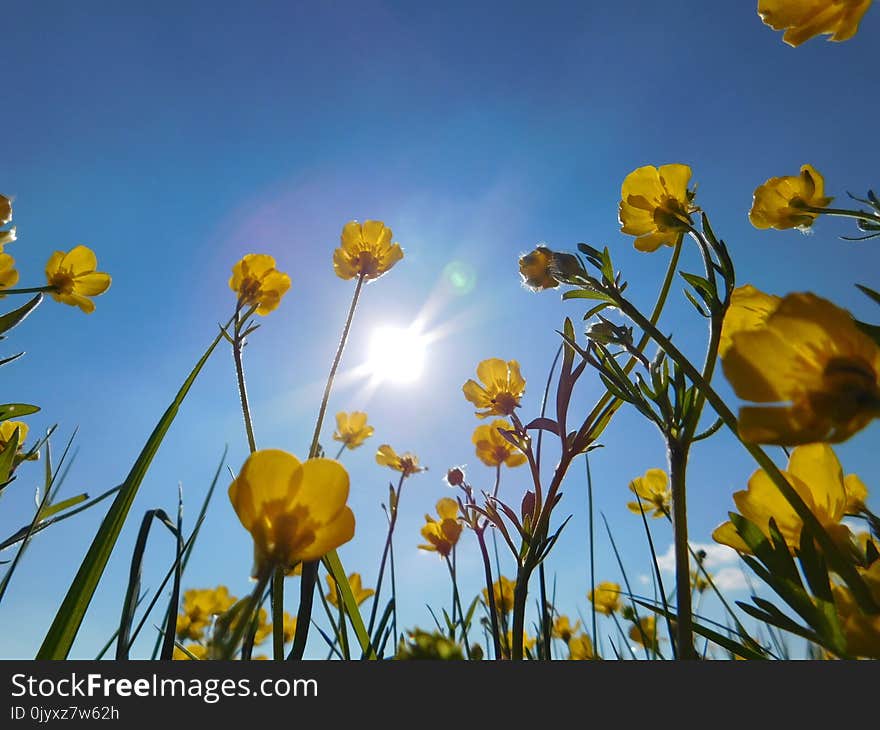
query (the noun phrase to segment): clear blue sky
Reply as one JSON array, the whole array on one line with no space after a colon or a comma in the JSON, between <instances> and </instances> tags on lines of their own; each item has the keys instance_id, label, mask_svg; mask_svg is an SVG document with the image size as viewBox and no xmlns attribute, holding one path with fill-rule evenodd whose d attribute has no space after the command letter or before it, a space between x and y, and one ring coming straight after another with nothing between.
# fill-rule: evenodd
<instances>
[{"instance_id":1,"label":"clear blue sky","mask_svg":"<svg viewBox=\"0 0 880 730\"><path fill-rule=\"evenodd\" d=\"M639 254L618 230L617 205L622 178L640 164L690 163L700 202L732 250L741 280L777 293L810 289L876 322L877 310L851 286L880 270L877 242L850 244L836 238L853 230L840 221L820 220L814 235L754 230L746 219L753 189L771 176L793 174L808 161L825 175L829 192L840 199L878 184L876 53L880 13L872 7L853 41L834 45L817 38L794 50L757 19L754 2L576 3L415 3L366 1L329 3L19 3L5 9L2 193L14 197L20 240L7 249L17 258L23 286L42 284L42 267L52 251L87 243L114 280L92 315L48 301L5 343L3 353L26 349L26 359L4 369L4 399L42 404L44 411L28 419L34 432L58 423L57 447L78 426L77 456L64 490L97 494L122 480L160 414L234 303L227 284L232 264L246 252L270 252L294 282L285 300L252 338L245 357L258 443L304 455L352 286L334 276L330 259L345 221L378 217L392 227L406 257L389 275L367 288L342 369L350 370L364 360L371 330L384 323L407 324L419 311L449 335L433 345L424 378L404 388L385 385L368 397L361 382L345 381L334 392L329 411L366 409L378 435L358 452L346 454L359 531L340 556L373 586L386 525L380 506L391 473L373 463L374 448L383 442L418 453L431 470L412 479L402 500L397 546L402 626L430 626L426 604L449 605L448 577L439 558L416 550L423 516L448 489L441 480L448 466L465 463L474 482L488 489L492 472L477 462L469 439L477 421L459 389L485 357L518 358L529 383L522 416L534 415L563 317L583 311L552 293L534 296L520 287L516 257L540 242L564 250L581 241L610 247L637 300L650 306L669 253ZM237 471L247 452L230 353L222 348L208 364L154 462L76 642L74 656L92 657L117 624L137 524L147 508L175 509L178 482L183 483L190 526L224 447L230 444L228 466ZM103 515L99 508L40 535L32 544L0 610L6 658L34 655ZM650 572L640 520L625 510L628 480L665 461L660 436L638 417L622 411L593 459L597 508L608 516L632 578ZM755 467L725 434L695 448L690 481L691 534L704 543ZM184 582L187 587L226 584L239 596L249 589L250 541L225 498L225 475ZM562 609L588 614L583 472L572 472L558 516L574 515L548 565ZM839 449L846 472L859 472L870 488L880 483L875 424ZM4 536L29 519L39 466L26 470L4 496L0 522ZM704 336L701 321L677 302L664 326L696 353ZM154 588L172 558L170 539L156 531L143 585ZM465 596L482 586L475 542L468 535L459 551ZM457 295L444 279L444 268L453 261L474 276L474 289ZM596 561L599 579L620 579L601 531ZM507 473L500 492L517 504L528 481L524 471ZM583 411L599 393L595 377L585 377L578 402ZM671 531L657 522L654 539L665 550ZM313 636L309 653L322 655L320 637ZM684 268L700 266L690 251Z\"/></svg>"}]
</instances>

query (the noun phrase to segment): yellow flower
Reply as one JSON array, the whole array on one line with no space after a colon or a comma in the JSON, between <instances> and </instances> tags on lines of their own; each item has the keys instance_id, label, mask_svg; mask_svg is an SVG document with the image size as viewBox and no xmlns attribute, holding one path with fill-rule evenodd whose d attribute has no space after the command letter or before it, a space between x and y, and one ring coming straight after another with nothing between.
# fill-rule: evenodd
<instances>
[{"instance_id":1,"label":"yellow flower","mask_svg":"<svg viewBox=\"0 0 880 730\"><path fill-rule=\"evenodd\" d=\"M364 602L376 592L372 589L363 588L361 575L358 573L350 573L348 577L349 584L354 598L358 606ZM328 593L325 595L328 602L335 607L339 608L339 598L336 583L332 575L327 574L326 578L328 585Z\"/></svg>"},{"instance_id":2,"label":"yellow flower","mask_svg":"<svg viewBox=\"0 0 880 730\"><path fill-rule=\"evenodd\" d=\"M392 231L380 221L366 220L361 224L356 221L351 221L345 224L341 236L341 246L334 251L333 261L335 273L341 278L346 280L361 276L368 280L376 279L384 274L403 258L403 252L398 243L391 243Z\"/></svg>"},{"instance_id":3,"label":"yellow flower","mask_svg":"<svg viewBox=\"0 0 880 730\"><path fill-rule=\"evenodd\" d=\"M522 465L527 461L526 456L502 436L498 429L513 430L512 424L503 419L497 419L490 424L478 426L473 433L472 440L476 448L476 455L485 465L494 467L504 464L511 468Z\"/></svg>"},{"instance_id":4,"label":"yellow flower","mask_svg":"<svg viewBox=\"0 0 880 730\"><path fill-rule=\"evenodd\" d=\"M523 284L534 292L558 287L560 282L550 273L550 265L552 261L553 251L543 246L538 246L535 250L528 254L522 256L519 260L519 268Z\"/></svg>"},{"instance_id":5,"label":"yellow flower","mask_svg":"<svg viewBox=\"0 0 880 730\"><path fill-rule=\"evenodd\" d=\"M342 412L336 414L337 429L332 438L337 441L342 442L346 448L352 450L362 445L366 439L372 436L374 432L374 427L367 425L367 414L365 413L356 411L349 414Z\"/></svg>"},{"instance_id":6,"label":"yellow flower","mask_svg":"<svg viewBox=\"0 0 880 730\"><path fill-rule=\"evenodd\" d=\"M283 296L291 286L290 276L275 269L275 261L272 256L264 254L247 254L233 266L232 275L229 281L230 288L237 293L240 306L245 307L257 306L256 313L263 316L277 308Z\"/></svg>"},{"instance_id":7,"label":"yellow flower","mask_svg":"<svg viewBox=\"0 0 880 730\"><path fill-rule=\"evenodd\" d=\"M297 622L297 617L291 615L286 610L283 614L282 630L283 632L283 643L287 644L294 640Z\"/></svg>"},{"instance_id":8,"label":"yellow flower","mask_svg":"<svg viewBox=\"0 0 880 730\"><path fill-rule=\"evenodd\" d=\"M500 641L503 658L508 659L512 656L509 648L513 646L513 630L509 630L500 636ZM535 648L537 642L536 638L528 636L528 634L523 632L522 644L523 656Z\"/></svg>"},{"instance_id":9,"label":"yellow flower","mask_svg":"<svg viewBox=\"0 0 880 730\"><path fill-rule=\"evenodd\" d=\"M848 588L841 586L832 586L833 596L847 645L848 652L854 656L880 659L880 614L863 614ZM858 569L875 602L880 604L880 560L876 560L868 569Z\"/></svg>"},{"instance_id":10,"label":"yellow flower","mask_svg":"<svg viewBox=\"0 0 880 730\"><path fill-rule=\"evenodd\" d=\"M377 464L389 467L394 470L402 473L407 477L426 469L426 467L420 467L417 456L408 452L399 456L389 444L384 444L379 447L375 456Z\"/></svg>"},{"instance_id":11,"label":"yellow flower","mask_svg":"<svg viewBox=\"0 0 880 730\"><path fill-rule=\"evenodd\" d=\"M636 478L629 483L629 489L641 499L641 508L638 500L627 504L628 510L640 515L642 509L648 514L655 518L663 517L670 514L671 506L671 489L669 485L667 474L662 469L654 468L647 470L643 476Z\"/></svg>"},{"instance_id":12,"label":"yellow flower","mask_svg":"<svg viewBox=\"0 0 880 730\"><path fill-rule=\"evenodd\" d=\"M847 496L847 501L845 511L848 514L858 514L866 509L866 503L868 496L868 489L862 480L855 474L849 474L844 479L844 483Z\"/></svg>"},{"instance_id":13,"label":"yellow flower","mask_svg":"<svg viewBox=\"0 0 880 730\"><path fill-rule=\"evenodd\" d=\"M68 252L54 251L46 265L47 284L55 289L49 293L55 300L72 306L76 306L86 313L92 313L96 307L90 298L102 294L110 287L111 279L109 274L96 271L97 260L93 251L86 246L78 245Z\"/></svg>"},{"instance_id":14,"label":"yellow flower","mask_svg":"<svg viewBox=\"0 0 880 730\"><path fill-rule=\"evenodd\" d=\"M198 640L202 638L204 630L210 623L213 617L224 613L229 610L237 599L230 595L227 586L219 586L215 589L190 589L184 592L182 609L182 613L177 616L177 634L179 638Z\"/></svg>"},{"instance_id":15,"label":"yellow flower","mask_svg":"<svg viewBox=\"0 0 880 730\"><path fill-rule=\"evenodd\" d=\"M198 660L205 660L207 657L208 651L205 646L198 644L191 643L184 646L186 650L192 657L176 646L174 647L172 659L175 660L191 660L194 656Z\"/></svg>"},{"instance_id":16,"label":"yellow flower","mask_svg":"<svg viewBox=\"0 0 880 730\"><path fill-rule=\"evenodd\" d=\"M656 651L658 647L658 640L656 628L656 621L654 615L651 615L641 618L638 623L634 623L629 630L629 637L638 644Z\"/></svg>"},{"instance_id":17,"label":"yellow flower","mask_svg":"<svg viewBox=\"0 0 880 730\"><path fill-rule=\"evenodd\" d=\"M343 466L333 459L315 458L302 463L293 455L280 450L257 450L249 456L228 491L231 502L243 526L251 533L254 543L254 577L275 564L289 570L299 561L314 561L352 539L355 529L355 517L346 503L349 492L349 477Z\"/></svg>"},{"instance_id":18,"label":"yellow flower","mask_svg":"<svg viewBox=\"0 0 880 730\"><path fill-rule=\"evenodd\" d=\"M4 195L0 194L0 225L4 225L8 223L12 220L12 203L11 199Z\"/></svg>"},{"instance_id":19,"label":"yellow flower","mask_svg":"<svg viewBox=\"0 0 880 730\"><path fill-rule=\"evenodd\" d=\"M873 340L859 329L848 312L810 293L799 293L785 296L759 329L735 333L722 361L724 372L737 395L744 400L781 405L742 407L739 419L739 433L745 441L783 445L794 445L823 441L834 443L846 440L880 414L880 349Z\"/></svg>"},{"instance_id":20,"label":"yellow flower","mask_svg":"<svg viewBox=\"0 0 880 730\"><path fill-rule=\"evenodd\" d=\"M782 298L767 294L750 285L735 288L731 295L730 305L725 315L720 338L719 354L722 358L731 347L733 337L740 332L758 330L763 326L770 315L777 307Z\"/></svg>"},{"instance_id":21,"label":"yellow flower","mask_svg":"<svg viewBox=\"0 0 880 730\"><path fill-rule=\"evenodd\" d=\"M485 410L475 412L480 419L490 416L511 416L519 405L525 390L525 381L520 372L519 363L515 360L506 361L496 358L490 358L479 363L477 367L477 376L483 384L482 386L470 378L462 387L465 398L476 406Z\"/></svg>"},{"instance_id":22,"label":"yellow flower","mask_svg":"<svg viewBox=\"0 0 880 730\"><path fill-rule=\"evenodd\" d=\"M634 244L637 250L648 252L655 251L662 245L673 246L682 234L688 230L691 224L690 213L695 208L690 204L694 194L687 189L692 173L690 166L680 164L667 164L659 167L643 166L630 173L622 183L619 216L622 232L636 236Z\"/></svg>"},{"instance_id":23,"label":"yellow flower","mask_svg":"<svg viewBox=\"0 0 880 730\"><path fill-rule=\"evenodd\" d=\"M786 469L783 473L788 481L826 530L842 545L849 544L851 537L848 528L840 524L845 515L848 498L842 467L831 447L826 444L810 444L793 449ZM733 498L739 512L769 537L769 519L773 518L786 543L792 551L799 548L803 522L764 470L757 470L750 479L746 490L735 492ZM719 526L712 534L714 540L746 554L750 551L730 521Z\"/></svg>"},{"instance_id":24,"label":"yellow flower","mask_svg":"<svg viewBox=\"0 0 880 730\"><path fill-rule=\"evenodd\" d=\"M580 626L580 621L576 621L573 627L569 619L566 615L559 615L554 621L552 628L552 637L561 639L567 643L572 640L573 636Z\"/></svg>"},{"instance_id":25,"label":"yellow flower","mask_svg":"<svg viewBox=\"0 0 880 730\"><path fill-rule=\"evenodd\" d=\"M19 273L15 266L15 260L11 255L4 253L0 253L0 290L11 288L17 284L19 280ZM0 297L5 296L0 293Z\"/></svg>"},{"instance_id":26,"label":"yellow flower","mask_svg":"<svg viewBox=\"0 0 880 730\"><path fill-rule=\"evenodd\" d=\"M610 615L619 611L621 607L620 585L613 582L602 582L595 586L595 590L588 592L588 599L594 604L596 611L604 615Z\"/></svg>"},{"instance_id":27,"label":"yellow flower","mask_svg":"<svg viewBox=\"0 0 880 730\"><path fill-rule=\"evenodd\" d=\"M805 230L811 227L819 213L804 210L804 206L823 208L828 206L834 198L824 196L824 180L821 174L807 163L801 167L800 176L772 177L755 190L749 218L753 226L760 229L774 228L780 230L794 228Z\"/></svg>"},{"instance_id":28,"label":"yellow flower","mask_svg":"<svg viewBox=\"0 0 880 730\"><path fill-rule=\"evenodd\" d=\"M425 515L426 524L421 528L421 536L429 542L424 545L419 545L419 548L428 551L435 551L447 558L457 543L463 529L458 520L458 503L453 499L447 497L441 499L437 502L436 507L439 519L435 520L429 515Z\"/></svg>"},{"instance_id":29,"label":"yellow flower","mask_svg":"<svg viewBox=\"0 0 880 730\"><path fill-rule=\"evenodd\" d=\"M572 638L568 641L568 645L570 653L569 660L591 660L595 658L593 647L590 637L585 633Z\"/></svg>"},{"instance_id":30,"label":"yellow flower","mask_svg":"<svg viewBox=\"0 0 880 730\"><path fill-rule=\"evenodd\" d=\"M764 23L775 30L785 30L782 40L793 48L818 35L831 34L830 40L838 42L847 40L856 34L861 20L872 0L758 0L758 13Z\"/></svg>"},{"instance_id":31,"label":"yellow flower","mask_svg":"<svg viewBox=\"0 0 880 730\"><path fill-rule=\"evenodd\" d=\"M493 595L496 611L500 614L505 614L512 610L514 598L515 581L509 579L501 575L499 580L493 583ZM485 587L482 592L486 605L489 606L489 597L487 589Z\"/></svg>"},{"instance_id":32,"label":"yellow flower","mask_svg":"<svg viewBox=\"0 0 880 730\"><path fill-rule=\"evenodd\" d=\"M11 439L16 429L19 429L18 446L18 450L21 450L28 434L29 428L26 423L19 421L12 421L8 420L0 423L0 453L4 450Z\"/></svg>"}]
</instances>

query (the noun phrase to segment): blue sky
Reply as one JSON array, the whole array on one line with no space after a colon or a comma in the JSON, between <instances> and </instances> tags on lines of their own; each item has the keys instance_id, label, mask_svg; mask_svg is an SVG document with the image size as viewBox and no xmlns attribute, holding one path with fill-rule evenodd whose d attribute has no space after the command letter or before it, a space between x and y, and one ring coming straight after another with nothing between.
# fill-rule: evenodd
<instances>
[{"instance_id":1,"label":"blue sky","mask_svg":"<svg viewBox=\"0 0 880 730\"><path fill-rule=\"evenodd\" d=\"M426 607L449 604L445 567L436 556L416 550L423 516L448 489L441 480L448 466L466 463L475 485L490 487L491 471L477 462L469 439L477 421L459 389L485 357L517 358L528 382L522 416L535 415L562 319L583 311L552 293L533 295L520 286L516 258L540 242L565 251L580 241L609 246L637 301L650 307L669 254L641 255L618 229L620 181L636 166L680 161L692 166L700 203L732 251L740 279L778 294L810 289L876 322L876 309L851 286L879 268L877 243L846 243L836 237L853 231L843 221L820 219L814 234L754 230L746 219L754 188L771 176L793 174L807 161L825 175L829 195L861 194L877 181L875 65L880 13L869 11L856 38L841 45L816 39L794 50L760 22L751 3L690 2L593 4L341 2L319 4L267 2L245 9L240 3L27 3L6 10L3 193L13 197L20 240L7 249L17 258L23 286L42 283L42 267L52 251L87 243L114 280L91 317L48 300L5 344L4 351L26 350L26 359L4 369L6 398L44 406L29 422L35 432L58 423L58 447L77 426L76 457L65 490L96 494L122 480L158 418L234 303L227 284L232 264L247 252L271 253L294 284L283 302L251 339L245 362L258 443L305 456L322 388L353 287L332 274L331 255L346 220L376 218L387 222L405 251L404 262L365 290L342 369L349 372L365 359L371 331L384 324L407 325L418 314L447 335L433 344L423 379L405 387L386 384L369 395L361 380L342 378L329 410L368 410L376 439L346 457L359 532L340 552L346 568L374 582L386 523L380 507L391 473L373 463L374 448L383 442L417 453L429 469L406 486L396 540L402 626L430 626ZM247 453L230 353L220 348L199 379L145 480L74 648L75 657L92 657L118 621L137 524L147 508L175 509L178 482L183 484L190 526L226 443L229 467L237 471ZM7 658L34 655L103 515L100 508L52 529L33 541L0 609ZM628 480L665 461L659 434L632 412L622 411L592 459L597 509L607 515L633 580L649 571L640 520L626 511ZM722 519L755 467L725 434L695 448L690 479L691 535L701 543ZM239 596L249 589L250 541L225 498L225 476L186 576L186 587L226 584ZM562 608L588 613L583 473L571 473L558 515L574 515L548 565ZM4 536L28 520L40 468L34 466L6 491L0 523ZM878 434L876 423L837 450L846 469L877 485L880 469L868 446ZM699 353L703 326L679 295L663 324L687 347ZM143 585L155 588L171 559L172 545L157 531ZM459 555L465 596L481 587L476 545L469 535ZM600 532L597 559L598 578L618 580L619 572ZM506 473L500 492L517 504L528 482L524 471ZM456 292L443 272L453 261L474 279L471 291ZM601 391L595 378L585 376L577 401L584 412ZM665 550L671 531L657 523L654 540ZM689 250L682 267L695 271L700 264ZM309 653L323 653L316 635Z\"/></svg>"}]
</instances>

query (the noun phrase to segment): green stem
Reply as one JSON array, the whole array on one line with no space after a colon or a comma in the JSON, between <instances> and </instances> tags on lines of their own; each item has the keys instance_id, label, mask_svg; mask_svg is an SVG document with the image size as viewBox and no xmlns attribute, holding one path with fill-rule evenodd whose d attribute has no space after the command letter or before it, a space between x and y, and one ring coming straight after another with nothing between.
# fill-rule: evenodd
<instances>
[{"instance_id":1,"label":"green stem","mask_svg":"<svg viewBox=\"0 0 880 730\"><path fill-rule=\"evenodd\" d=\"M242 353L244 338L242 334L242 327L248 319L240 319L239 310L236 310L233 344L233 353L236 370L239 393L250 453L252 454L257 450L248 399L244 375Z\"/></svg>"},{"instance_id":2,"label":"green stem","mask_svg":"<svg viewBox=\"0 0 880 730\"><path fill-rule=\"evenodd\" d=\"M53 286L45 286L41 287L36 287L12 289L3 289L2 293L3 296L10 294L27 294L49 292L57 292L57 288Z\"/></svg>"},{"instance_id":3,"label":"green stem","mask_svg":"<svg viewBox=\"0 0 880 730\"><path fill-rule=\"evenodd\" d=\"M386 562L391 549L393 533L396 524L400 495L401 497L402 487L406 476L405 472L401 474L394 496L394 504L389 506L389 527L384 547L377 579L377 583L374 596L367 630L369 635L372 636L384 574Z\"/></svg>"},{"instance_id":4,"label":"green stem","mask_svg":"<svg viewBox=\"0 0 880 730\"><path fill-rule=\"evenodd\" d=\"M276 661L284 659L283 618L283 590L285 573L281 566L275 568L272 580L272 593L271 602L273 622L273 657Z\"/></svg>"},{"instance_id":5,"label":"green stem","mask_svg":"<svg viewBox=\"0 0 880 730\"><path fill-rule=\"evenodd\" d=\"M340 458L346 447L346 444L343 443L340 447L334 458L338 461Z\"/></svg>"},{"instance_id":6,"label":"green stem","mask_svg":"<svg viewBox=\"0 0 880 730\"><path fill-rule=\"evenodd\" d=\"M494 655L495 661L500 660L501 656L500 635L499 630L497 610L494 598L494 592L490 560L485 540L485 529L476 528L475 531L483 560L487 594L492 632Z\"/></svg>"},{"instance_id":7,"label":"green stem","mask_svg":"<svg viewBox=\"0 0 880 730\"><path fill-rule=\"evenodd\" d=\"M818 214L852 218L860 220L871 220L880 223L880 215L874 214L868 211L856 211L847 209L829 208L823 208L811 206L804 206L797 209Z\"/></svg>"},{"instance_id":8,"label":"green stem","mask_svg":"<svg viewBox=\"0 0 880 730\"><path fill-rule=\"evenodd\" d=\"M672 441L668 447L668 453L672 499L672 514L675 560L676 590L676 645L678 658L685 660L696 660L693 642L693 626L690 584L689 549L687 523L685 477L687 462L687 448Z\"/></svg>"},{"instance_id":9,"label":"green stem","mask_svg":"<svg viewBox=\"0 0 880 730\"><path fill-rule=\"evenodd\" d=\"M528 590L528 582L531 572L527 566L519 566L517 574L517 578L514 590L513 621L509 651L511 660L519 661L523 659L523 646L525 613Z\"/></svg>"},{"instance_id":10,"label":"green stem","mask_svg":"<svg viewBox=\"0 0 880 730\"><path fill-rule=\"evenodd\" d=\"M453 626L455 623L455 612L457 611L462 632L462 638L467 658L470 659L471 655L466 627L464 621L464 614L462 608L457 584L456 575L455 562L454 558L455 554L455 549L453 546L453 557L452 561L447 555L445 558L447 566L449 570L453 588Z\"/></svg>"}]
</instances>

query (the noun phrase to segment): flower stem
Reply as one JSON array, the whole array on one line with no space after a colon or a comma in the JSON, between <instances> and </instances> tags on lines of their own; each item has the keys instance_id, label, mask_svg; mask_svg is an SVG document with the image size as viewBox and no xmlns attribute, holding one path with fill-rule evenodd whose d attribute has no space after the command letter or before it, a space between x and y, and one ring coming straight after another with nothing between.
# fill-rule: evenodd
<instances>
[{"instance_id":1,"label":"flower stem","mask_svg":"<svg viewBox=\"0 0 880 730\"><path fill-rule=\"evenodd\" d=\"M523 660L524 623L530 573L527 566L519 566L517 574L517 578L514 590L513 621L511 642L508 648L511 660Z\"/></svg>"},{"instance_id":2,"label":"flower stem","mask_svg":"<svg viewBox=\"0 0 880 730\"><path fill-rule=\"evenodd\" d=\"M340 447L334 458L334 459L338 461L341 457L347 445L343 443Z\"/></svg>"},{"instance_id":3,"label":"flower stem","mask_svg":"<svg viewBox=\"0 0 880 730\"><path fill-rule=\"evenodd\" d=\"M405 473L402 472L394 496L394 504L389 506L389 527L381 560L378 574L376 587L367 630L371 637L373 632L386 563L392 544L393 531L396 524L398 506L403 484L406 477ZM394 609L396 614L396 604Z\"/></svg>"},{"instance_id":4,"label":"flower stem","mask_svg":"<svg viewBox=\"0 0 880 730\"><path fill-rule=\"evenodd\" d=\"M676 635L677 655L680 660L696 660L693 643L693 632L687 524L685 476L688 456L687 449L672 440L668 446L668 453L672 499L672 515L675 559L676 591Z\"/></svg>"},{"instance_id":5,"label":"flower stem","mask_svg":"<svg viewBox=\"0 0 880 730\"><path fill-rule=\"evenodd\" d=\"M494 654L494 658L496 661L501 659L500 635L499 631L497 609L494 598L494 592L490 560L485 540L485 529L476 529L475 531L483 560L492 634Z\"/></svg>"},{"instance_id":6,"label":"flower stem","mask_svg":"<svg viewBox=\"0 0 880 730\"><path fill-rule=\"evenodd\" d=\"M283 618L283 592L285 572L283 568L279 566L275 568L272 580L272 593L271 600L273 627L273 657L276 661L284 659Z\"/></svg>"},{"instance_id":7,"label":"flower stem","mask_svg":"<svg viewBox=\"0 0 880 730\"><path fill-rule=\"evenodd\" d=\"M462 632L462 640L464 645L467 658L470 659L471 655L467 633L467 628L465 625L465 619L460 600L456 576L455 562L454 558L455 554L455 549L453 546L453 557L452 561L447 555L445 559L449 570L453 588L453 627L455 622L456 608Z\"/></svg>"},{"instance_id":8,"label":"flower stem","mask_svg":"<svg viewBox=\"0 0 880 730\"><path fill-rule=\"evenodd\" d=\"M27 294L49 292L56 292L57 288L54 286L44 286L40 287L21 288L13 289L1 289L3 296L10 294Z\"/></svg>"},{"instance_id":9,"label":"flower stem","mask_svg":"<svg viewBox=\"0 0 880 730\"><path fill-rule=\"evenodd\" d=\"M250 453L257 451L244 374L242 352L245 338L242 333L242 329L248 318L247 314L244 319L240 317L240 310L236 310L233 343L233 353L236 370L239 393Z\"/></svg>"}]
</instances>

